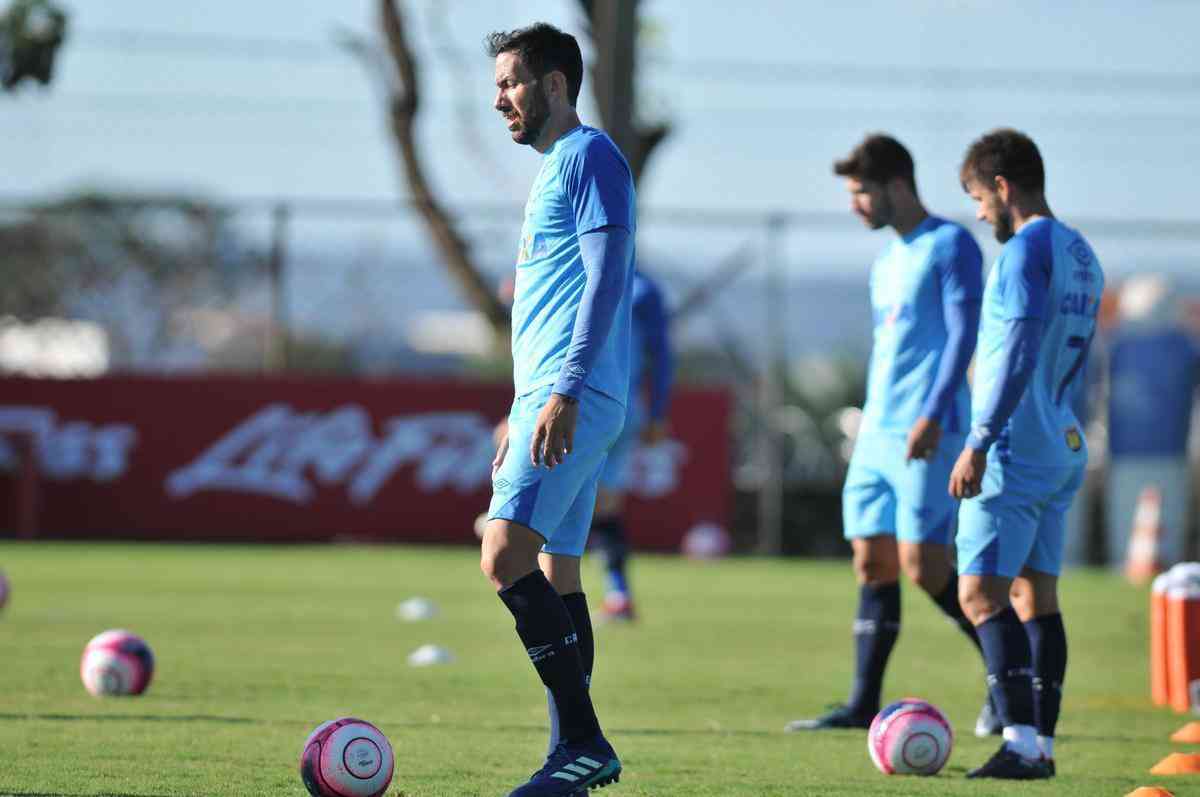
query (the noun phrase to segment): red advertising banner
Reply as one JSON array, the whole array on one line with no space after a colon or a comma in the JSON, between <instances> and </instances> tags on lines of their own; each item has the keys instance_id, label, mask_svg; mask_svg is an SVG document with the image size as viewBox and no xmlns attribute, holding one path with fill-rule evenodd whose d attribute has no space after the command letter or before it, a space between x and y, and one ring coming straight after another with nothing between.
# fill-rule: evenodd
<instances>
[{"instance_id":1,"label":"red advertising banner","mask_svg":"<svg viewBox=\"0 0 1200 797\"><path fill-rule=\"evenodd\" d=\"M0 379L0 535L14 536L33 499L33 524L40 536L66 538L295 541L341 539L396 541L474 542L473 521L489 504L493 426L512 402L510 388L469 382L191 376L106 378L90 380ZM699 522L727 523L731 502L728 395L718 391L679 390L672 403L670 440L636 453L628 519L634 543L644 548L676 549L685 531ZM30 452L35 478L21 468L23 444Z\"/></svg>"}]
</instances>

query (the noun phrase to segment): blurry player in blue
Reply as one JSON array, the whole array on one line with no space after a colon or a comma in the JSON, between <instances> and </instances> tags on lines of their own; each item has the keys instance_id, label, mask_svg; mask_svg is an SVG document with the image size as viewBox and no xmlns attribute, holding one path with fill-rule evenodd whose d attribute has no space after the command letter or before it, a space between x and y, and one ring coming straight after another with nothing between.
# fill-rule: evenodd
<instances>
[{"instance_id":1,"label":"blurry player in blue","mask_svg":"<svg viewBox=\"0 0 1200 797\"><path fill-rule=\"evenodd\" d=\"M622 517L625 495L630 485L630 470L632 454L639 442L653 445L665 439L667 430L666 421L673 376L673 363L669 340L668 319L661 293L656 283L640 271L635 271L632 293L632 335L630 355L630 371L632 375L625 427L609 454L601 474L595 516L592 527L592 540L604 554L607 586L603 607L604 615L610 620L632 620L634 616L632 596L626 572L629 552L628 536Z\"/></svg>"},{"instance_id":2,"label":"blurry player in blue","mask_svg":"<svg viewBox=\"0 0 1200 797\"><path fill-rule=\"evenodd\" d=\"M1067 660L1067 643L1057 598L1066 513L1083 479L1087 455L1083 431L1071 404L1094 334L1105 278L1094 252L1079 233L1055 219L1044 197L1044 165L1035 143L1017 130L1001 129L983 136L969 147L960 173L964 189L977 204L977 217L991 224L1004 247L985 286L974 383L971 431L950 477L949 494L962 499L957 537L961 601L982 642L991 696L1003 725L1004 744L990 760L967 775L976 778L1039 779L1054 775L1053 742Z\"/></svg>"},{"instance_id":3,"label":"blurry player in blue","mask_svg":"<svg viewBox=\"0 0 1200 797\"><path fill-rule=\"evenodd\" d=\"M541 22L525 29L490 34L487 48L495 60L496 107L516 143L531 146L544 156L527 203L516 269L512 324L515 399L493 465L493 494L482 544L481 567L516 620L516 631L551 697L555 742L541 769L509 797L572 795L618 780L622 764L601 731L588 691L595 644L579 569L595 505L598 476L607 454L623 429L629 388L629 347L635 223L635 199L631 172L622 154L604 132L582 125L575 108L583 76L582 56L575 38Z\"/></svg>"},{"instance_id":4,"label":"blurry player in blue","mask_svg":"<svg viewBox=\"0 0 1200 797\"><path fill-rule=\"evenodd\" d=\"M843 490L844 531L853 548L854 568L859 586L858 610L854 626L856 666L850 699L819 718L789 722L788 731L867 727L878 711L885 668L900 629L900 571L922 588L977 646L977 638L958 601L958 585L949 550L957 507L944 486L967 432L970 406L965 376L974 350L982 288L980 248L965 228L929 214L917 195L912 157L902 144L887 135L870 135L846 159L835 162L834 173L845 178L853 210L871 230L891 226L897 235L878 256L871 270L870 289L875 327L863 418ZM992 732L987 704L980 718L983 734Z\"/></svg>"}]
</instances>

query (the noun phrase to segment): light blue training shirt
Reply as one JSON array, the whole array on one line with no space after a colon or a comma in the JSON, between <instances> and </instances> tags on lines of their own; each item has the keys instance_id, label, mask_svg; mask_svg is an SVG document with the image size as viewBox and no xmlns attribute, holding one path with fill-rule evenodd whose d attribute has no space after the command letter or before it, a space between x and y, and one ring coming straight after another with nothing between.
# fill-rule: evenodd
<instances>
[{"instance_id":1,"label":"light blue training shirt","mask_svg":"<svg viewBox=\"0 0 1200 797\"><path fill-rule=\"evenodd\" d=\"M971 400L964 376L971 353L962 360L943 406L927 407L927 400L934 391L948 340L948 315L956 313L956 307L979 301L982 291L982 253L971 234L962 226L931 215L906 236L896 238L876 258L870 274L870 290L874 321L874 337L868 375L867 395L861 432L907 433L918 417L931 412L946 434L966 434ZM966 329L966 341L974 341L975 329Z\"/></svg>"},{"instance_id":2,"label":"light blue training shirt","mask_svg":"<svg viewBox=\"0 0 1200 797\"><path fill-rule=\"evenodd\" d=\"M518 397L558 382L570 347L578 313L588 280L580 247L580 236L607 227L618 227L635 234L635 197L631 172L623 155L605 132L582 125L559 137L546 152L525 207L525 216L517 261L512 319L512 348L515 392ZM587 373L563 375L624 404L628 397L630 374L630 338L633 247L629 247L624 279L619 284L622 291L610 329Z\"/></svg>"},{"instance_id":3,"label":"light blue training shirt","mask_svg":"<svg viewBox=\"0 0 1200 797\"><path fill-rule=\"evenodd\" d=\"M1104 284L1104 273L1090 245L1077 231L1052 218L1038 218L1026 224L1005 245L987 280L983 298L973 397L974 413L969 444L976 440L996 439L993 449L1002 461L1027 465L1061 467L1086 461L1086 442L1072 403L1083 373L1096 325ZM997 399L1008 389L1005 374L1012 322L1034 319L1041 322L1041 341L1027 386L1008 417L989 417L995 407L1009 403Z\"/></svg>"}]
</instances>

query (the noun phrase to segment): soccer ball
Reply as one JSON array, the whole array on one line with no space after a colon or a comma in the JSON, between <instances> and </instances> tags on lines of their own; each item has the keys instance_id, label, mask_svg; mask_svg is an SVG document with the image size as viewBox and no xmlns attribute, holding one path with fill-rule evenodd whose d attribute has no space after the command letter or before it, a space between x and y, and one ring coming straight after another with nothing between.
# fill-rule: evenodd
<instances>
[{"instance_id":1,"label":"soccer ball","mask_svg":"<svg viewBox=\"0 0 1200 797\"><path fill-rule=\"evenodd\" d=\"M126 630L108 630L96 636L86 645L81 659L80 672L83 683L88 692L95 696L140 695L148 686L154 673L154 656L146 642L140 637Z\"/></svg>"},{"instance_id":2,"label":"soccer ball","mask_svg":"<svg viewBox=\"0 0 1200 797\"><path fill-rule=\"evenodd\" d=\"M9 585L6 577L3 571L0 569L0 609L3 609L7 602L9 595Z\"/></svg>"},{"instance_id":3,"label":"soccer ball","mask_svg":"<svg viewBox=\"0 0 1200 797\"><path fill-rule=\"evenodd\" d=\"M726 556L732 548L732 541L728 532L722 527L713 523L699 523L691 528L685 535L681 543L681 549L685 556L692 559L716 559Z\"/></svg>"},{"instance_id":4,"label":"soccer ball","mask_svg":"<svg viewBox=\"0 0 1200 797\"><path fill-rule=\"evenodd\" d=\"M383 733L370 723L356 718L346 717L322 723L306 739L300 758L300 775L309 793L314 797L378 797L386 792L393 775L394 759L391 745Z\"/></svg>"},{"instance_id":5,"label":"soccer ball","mask_svg":"<svg viewBox=\"0 0 1200 797\"><path fill-rule=\"evenodd\" d=\"M885 774L934 775L943 767L948 759L953 745L953 730L943 714L929 702L914 698L906 698L887 706L876 715L869 728L867 745L870 758L877 768Z\"/></svg>"}]
</instances>

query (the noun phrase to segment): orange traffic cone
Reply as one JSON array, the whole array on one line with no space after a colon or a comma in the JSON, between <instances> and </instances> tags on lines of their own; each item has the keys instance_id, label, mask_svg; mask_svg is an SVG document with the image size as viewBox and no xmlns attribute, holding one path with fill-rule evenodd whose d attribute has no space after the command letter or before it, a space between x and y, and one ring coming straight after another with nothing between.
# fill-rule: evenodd
<instances>
[{"instance_id":1,"label":"orange traffic cone","mask_svg":"<svg viewBox=\"0 0 1200 797\"><path fill-rule=\"evenodd\" d=\"M1162 524L1162 494L1158 487L1150 485L1142 490L1137 501L1127 552L1125 571L1126 578L1133 584L1143 584L1149 581L1162 571L1159 551L1164 535Z\"/></svg>"},{"instance_id":2,"label":"orange traffic cone","mask_svg":"<svg viewBox=\"0 0 1200 797\"><path fill-rule=\"evenodd\" d=\"M1144 787L1137 788L1133 791L1126 794L1125 797L1174 797L1173 793L1160 787Z\"/></svg>"}]
</instances>

